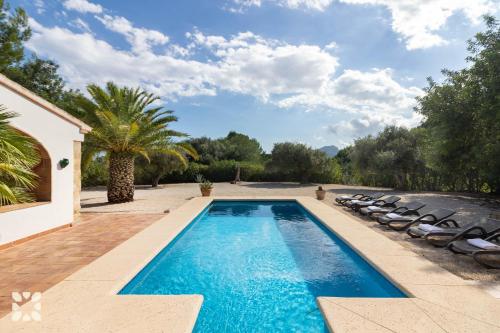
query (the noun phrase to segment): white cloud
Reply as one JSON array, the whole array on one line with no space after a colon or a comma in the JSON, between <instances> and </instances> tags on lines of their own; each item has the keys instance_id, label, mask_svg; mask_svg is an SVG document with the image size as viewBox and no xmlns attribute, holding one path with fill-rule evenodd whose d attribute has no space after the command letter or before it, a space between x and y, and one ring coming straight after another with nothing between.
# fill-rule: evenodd
<instances>
[{"instance_id":1,"label":"white cloud","mask_svg":"<svg viewBox=\"0 0 500 333\"><path fill-rule=\"evenodd\" d=\"M404 87L394 80L392 71L388 69L373 69L372 71L364 72L353 70L345 70L340 76L331 80L325 89L316 94L308 95L309 94L296 95L279 101L278 105L285 108L296 107L312 108L332 110L338 114L342 111L347 114L339 118L345 119L326 127L328 132L343 140L343 144L347 144L350 139L376 133L388 125L395 125L409 127L414 127L420 123L421 117L412 110L415 104L415 97L422 94L422 90L416 87Z\"/></svg>"},{"instance_id":2,"label":"white cloud","mask_svg":"<svg viewBox=\"0 0 500 333\"><path fill-rule=\"evenodd\" d=\"M246 7L257 6L255 7L260 7L262 3L262 0L233 0L233 3L238 6Z\"/></svg>"},{"instance_id":3,"label":"white cloud","mask_svg":"<svg viewBox=\"0 0 500 333\"><path fill-rule=\"evenodd\" d=\"M174 57L176 56L181 57L187 57L191 55L192 53L190 49L179 45L173 44L171 44L167 50L167 54L168 54Z\"/></svg>"},{"instance_id":4,"label":"white cloud","mask_svg":"<svg viewBox=\"0 0 500 333\"><path fill-rule=\"evenodd\" d=\"M154 93L166 98L174 98L180 96L207 95L214 95L216 91L213 85L208 86L210 79L206 77L212 70L210 65L199 62L179 59L166 55L158 55L148 52L138 54L117 49L105 41L98 39L90 33L75 33L67 29L58 27L48 28L31 19L30 24L33 31L33 36L26 45L29 49L39 54L56 60L60 65L61 73L72 87L84 90L88 83L102 84L108 81L113 81L122 85L136 86L140 85Z\"/></svg>"},{"instance_id":5,"label":"white cloud","mask_svg":"<svg viewBox=\"0 0 500 333\"><path fill-rule=\"evenodd\" d=\"M348 120L343 120L336 123L326 126L327 132L342 140L342 145L347 145L353 142L351 140L369 135L373 135L383 130L386 126L393 125L410 128L418 125L421 121L421 117L415 113L404 116L386 117L385 115L377 114L358 115Z\"/></svg>"},{"instance_id":6,"label":"white cloud","mask_svg":"<svg viewBox=\"0 0 500 333\"><path fill-rule=\"evenodd\" d=\"M325 49L332 50L337 49L338 47L337 43L332 41L333 42L331 42L325 46Z\"/></svg>"},{"instance_id":7,"label":"white cloud","mask_svg":"<svg viewBox=\"0 0 500 333\"><path fill-rule=\"evenodd\" d=\"M44 0L34 0L33 3L36 8L37 13L39 14L43 14L45 11L45 5Z\"/></svg>"},{"instance_id":8,"label":"white cloud","mask_svg":"<svg viewBox=\"0 0 500 333\"><path fill-rule=\"evenodd\" d=\"M218 59L215 80L218 86L226 90L256 96L266 100L272 95L283 94L312 93L321 89L330 79L338 65L338 59L315 45L292 45L274 40L268 40L250 32L240 33L229 40L221 36L206 36L197 31L189 35L194 44L209 49Z\"/></svg>"},{"instance_id":9,"label":"white cloud","mask_svg":"<svg viewBox=\"0 0 500 333\"><path fill-rule=\"evenodd\" d=\"M250 7L261 7L263 2L273 3L279 6L285 7L293 9L309 9L313 10L324 11L334 0L232 0L231 5L224 7L230 11L241 13L246 9Z\"/></svg>"},{"instance_id":10,"label":"white cloud","mask_svg":"<svg viewBox=\"0 0 500 333\"><path fill-rule=\"evenodd\" d=\"M351 113L364 114L380 113L391 117L395 115L401 115L410 112L415 104L415 97L420 95L422 92L418 87L404 87L394 80L391 69L374 69L368 72L363 72L355 70L346 70L339 76L331 80L318 91L314 94L298 94L282 100L278 102L278 105L286 108L296 106L304 106L310 108L314 107L341 110Z\"/></svg>"},{"instance_id":11,"label":"white cloud","mask_svg":"<svg viewBox=\"0 0 500 333\"><path fill-rule=\"evenodd\" d=\"M302 8L313 9L321 11L325 10L333 1L334 0L283 0L281 1L280 1L282 6L286 6L287 7L296 9L297 8Z\"/></svg>"},{"instance_id":12,"label":"white cloud","mask_svg":"<svg viewBox=\"0 0 500 333\"><path fill-rule=\"evenodd\" d=\"M86 0L64 0L63 5L66 9L73 10L83 13L92 13L96 14L104 12L103 11L103 9L101 5L97 4L95 4Z\"/></svg>"},{"instance_id":13,"label":"white cloud","mask_svg":"<svg viewBox=\"0 0 500 333\"><path fill-rule=\"evenodd\" d=\"M347 137L351 137L355 135L358 137L362 137L367 135L376 133L383 129L386 125L383 119L377 118L371 118L367 116L363 116L358 118L354 118L350 120L344 120L332 125L327 126L327 130L331 133L340 136Z\"/></svg>"},{"instance_id":14,"label":"white cloud","mask_svg":"<svg viewBox=\"0 0 500 333\"><path fill-rule=\"evenodd\" d=\"M376 5L386 7L390 13L392 20L392 29L404 39L407 50L422 49L443 45L448 42L437 33L445 26L448 19L453 15L460 12L473 24L479 23L482 15L489 13L494 13L500 9L500 3L495 0L336 0L339 2L354 5ZM335 1L331 0L231 0L236 7L229 7L238 12L244 12L245 8L253 6L261 7L262 2L272 3L292 9L298 9L303 8L324 11Z\"/></svg>"},{"instance_id":15,"label":"white cloud","mask_svg":"<svg viewBox=\"0 0 500 333\"><path fill-rule=\"evenodd\" d=\"M91 30L89 26L85 21L80 18L77 18L69 23L70 26L74 27L86 32L91 32Z\"/></svg>"},{"instance_id":16,"label":"white cloud","mask_svg":"<svg viewBox=\"0 0 500 333\"><path fill-rule=\"evenodd\" d=\"M110 30L123 35L131 45L134 52L139 53L150 51L152 46L165 44L169 41L169 37L159 31L142 28L135 28L132 23L123 17L117 16L104 15L103 17L95 16L100 21Z\"/></svg>"},{"instance_id":17,"label":"white cloud","mask_svg":"<svg viewBox=\"0 0 500 333\"><path fill-rule=\"evenodd\" d=\"M449 17L458 12L462 12L472 24L477 24L480 20L480 16L498 9L498 3L495 5L493 1L489 0L338 0L344 3L362 5L379 5L384 6L390 11L392 18L392 27L394 31L402 36L406 42L406 47L410 50L442 45L448 42L436 33L445 25Z\"/></svg>"},{"instance_id":18,"label":"white cloud","mask_svg":"<svg viewBox=\"0 0 500 333\"><path fill-rule=\"evenodd\" d=\"M174 52L170 51L159 54L152 51L144 52L132 52L118 49L88 33L75 33L60 27L47 28L32 20L33 37L26 45L33 51L56 60L61 64L61 71L65 78L75 87L82 88L89 82L103 83L110 80L129 85L141 85L166 98L174 98L179 96L214 95L220 90L251 95L266 100L274 95L285 94L312 94L326 85L339 63L336 58L316 45L292 45L272 40L268 40L248 32L239 34L228 39L221 36L207 36L198 31L188 35L191 41L191 50L179 46ZM204 62L186 58L186 52L207 51L213 60ZM179 51L185 56L178 56Z\"/></svg>"}]
</instances>

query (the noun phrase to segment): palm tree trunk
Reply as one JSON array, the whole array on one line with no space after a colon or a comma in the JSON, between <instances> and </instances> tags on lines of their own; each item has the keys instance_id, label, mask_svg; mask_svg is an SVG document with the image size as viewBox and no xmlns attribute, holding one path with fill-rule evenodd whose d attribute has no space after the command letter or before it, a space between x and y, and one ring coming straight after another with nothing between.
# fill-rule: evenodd
<instances>
[{"instance_id":1,"label":"palm tree trunk","mask_svg":"<svg viewBox=\"0 0 500 333\"><path fill-rule=\"evenodd\" d=\"M134 193L134 157L129 155L124 155L113 153L111 152L109 164L109 176L107 196L108 196L108 202L112 203L116 203L133 201Z\"/></svg>"}]
</instances>

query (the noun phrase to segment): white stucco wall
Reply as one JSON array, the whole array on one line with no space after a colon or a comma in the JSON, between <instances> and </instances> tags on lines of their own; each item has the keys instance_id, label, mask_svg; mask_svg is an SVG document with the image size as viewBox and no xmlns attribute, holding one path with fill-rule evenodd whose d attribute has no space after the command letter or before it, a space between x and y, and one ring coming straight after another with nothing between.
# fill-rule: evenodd
<instances>
[{"instance_id":1,"label":"white stucco wall","mask_svg":"<svg viewBox=\"0 0 500 333\"><path fill-rule=\"evenodd\" d=\"M36 139L47 151L51 160L51 200L50 204L0 213L0 245L7 243L72 222L73 214L73 141L83 141L84 137L80 132L80 128L57 115L41 107L15 92L5 87L0 84L0 103L10 111L16 112L19 116L12 120L11 125ZM67 158L71 163L63 169L57 166L62 158Z\"/></svg>"}]
</instances>

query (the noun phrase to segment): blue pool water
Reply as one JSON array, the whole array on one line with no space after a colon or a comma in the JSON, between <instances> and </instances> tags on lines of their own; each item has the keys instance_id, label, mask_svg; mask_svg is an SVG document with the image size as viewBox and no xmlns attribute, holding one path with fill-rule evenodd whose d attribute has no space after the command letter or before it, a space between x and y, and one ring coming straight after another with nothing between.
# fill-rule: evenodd
<instances>
[{"instance_id":1,"label":"blue pool water","mask_svg":"<svg viewBox=\"0 0 500 333\"><path fill-rule=\"evenodd\" d=\"M319 296L364 297L407 297L297 203L289 201L284 202L216 201L206 209L171 243L156 256L144 269L121 290L119 294L200 294L204 295L204 302L195 327L196 332L325 332L326 328L315 300Z\"/></svg>"}]
</instances>

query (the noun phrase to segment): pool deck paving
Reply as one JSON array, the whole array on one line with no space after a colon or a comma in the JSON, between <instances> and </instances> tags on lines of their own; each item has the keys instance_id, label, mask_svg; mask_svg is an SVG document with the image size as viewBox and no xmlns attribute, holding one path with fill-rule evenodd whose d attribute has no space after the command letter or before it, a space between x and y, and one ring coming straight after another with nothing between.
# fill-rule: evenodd
<instances>
[{"instance_id":1,"label":"pool deck paving","mask_svg":"<svg viewBox=\"0 0 500 333\"><path fill-rule=\"evenodd\" d=\"M318 303L330 330L336 332L500 332L500 301L468 281L462 279L360 223L355 223L352 216L309 197L267 196L193 198L178 208L74 273L43 293L41 299L42 309L40 321L13 321L10 315L0 319L0 332L138 332L191 332L203 301L203 295L156 295L152 296L118 295L119 290L171 241L214 199L236 200L240 199L251 200L296 200L357 252L400 288L408 294L409 298L352 298L318 297ZM21 306L21 311L30 313L31 302Z\"/></svg>"},{"instance_id":2,"label":"pool deck paving","mask_svg":"<svg viewBox=\"0 0 500 333\"><path fill-rule=\"evenodd\" d=\"M166 214L82 214L77 220L73 227L63 229L0 251L0 318L6 315L12 311L12 292L43 292L60 282L72 274L93 261L132 236L161 218Z\"/></svg>"}]
</instances>

